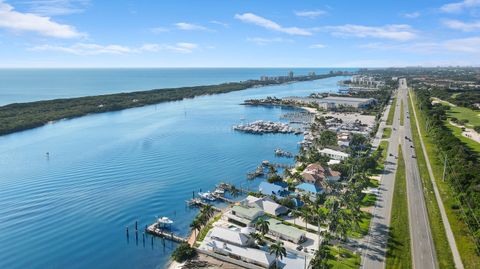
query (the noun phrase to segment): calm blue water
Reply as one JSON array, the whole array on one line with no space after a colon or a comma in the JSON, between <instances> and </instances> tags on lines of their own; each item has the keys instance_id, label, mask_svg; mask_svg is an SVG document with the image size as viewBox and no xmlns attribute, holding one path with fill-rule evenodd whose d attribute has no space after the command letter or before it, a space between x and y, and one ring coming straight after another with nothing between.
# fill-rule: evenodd
<instances>
[{"instance_id":1,"label":"calm blue water","mask_svg":"<svg viewBox=\"0 0 480 269\"><path fill-rule=\"evenodd\" d=\"M230 127L244 118L248 121L261 119L276 120L286 111L279 108L251 107L237 105L245 99L272 96L306 95L314 90L325 91L337 88L336 83L341 77L321 80L253 89L168 103L63 121L32 130L0 137L0 268L164 268L175 245L167 241L164 246L161 239L155 239L152 246L151 237L147 236L144 245L141 232L136 243L132 225L138 219L140 227L153 221L155 215L172 217L175 221L174 230L185 235L196 210L186 209L184 201L190 198L193 190L213 188L220 180L254 188L261 181L248 182L245 177L246 172L253 170L264 159L287 163L289 159L274 159L273 149L279 147L296 152L301 136L287 135L267 135L259 136L234 132ZM130 226L130 239L125 236L125 226ZM46 158L45 152L50 152L50 157Z\"/></svg>"},{"instance_id":2,"label":"calm blue water","mask_svg":"<svg viewBox=\"0 0 480 269\"><path fill-rule=\"evenodd\" d=\"M250 79L257 79L263 75L275 76L287 74L290 70L299 75L304 75L311 71L321 74L327 73L331 70L345 70L347 69L324 68L295 68L291 69L285 68L160 68L146 69L142 68L132 69L123 69L0 69L0 105L17 102L25 102L59 98L74 97L112 93L156 89L160 88L218 84L224 82L244 81ZM348 69L353 71L356 69Z\"/></svg>"}]
</instances>

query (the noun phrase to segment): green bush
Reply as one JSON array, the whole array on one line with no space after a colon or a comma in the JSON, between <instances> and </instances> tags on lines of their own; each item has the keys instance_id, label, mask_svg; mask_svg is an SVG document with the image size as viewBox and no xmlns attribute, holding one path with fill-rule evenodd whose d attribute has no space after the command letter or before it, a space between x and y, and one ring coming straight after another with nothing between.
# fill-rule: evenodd
<instances>
[{"instance_id":1,"label":"green bush","mask_svg":"<svg viewBox=\"0 0 480 269\"><path fill-rule=\"evenodd\" d=\"M196 254L195 249L194 249L187 243L181 243L174 251L172 254L172 259L176 261L177 262L183 262L189 259L194 257Z\"/></svg>"}]
</instances>

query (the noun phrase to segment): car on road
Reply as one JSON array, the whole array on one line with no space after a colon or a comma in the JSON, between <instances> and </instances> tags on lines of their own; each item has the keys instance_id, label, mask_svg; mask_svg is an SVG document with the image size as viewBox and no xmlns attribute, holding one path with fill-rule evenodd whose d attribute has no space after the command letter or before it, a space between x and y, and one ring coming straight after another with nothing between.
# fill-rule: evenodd
<instances>
[{"instance_id":1,"label":"car on road","mask_svg":"<svg viewBox=\"0 0 480 269\"><path fill-rule=\"evenodd\" d=\"M414 155L412 155L412 158L416 158L416 156Z\"/></svg>"}]
</instances>

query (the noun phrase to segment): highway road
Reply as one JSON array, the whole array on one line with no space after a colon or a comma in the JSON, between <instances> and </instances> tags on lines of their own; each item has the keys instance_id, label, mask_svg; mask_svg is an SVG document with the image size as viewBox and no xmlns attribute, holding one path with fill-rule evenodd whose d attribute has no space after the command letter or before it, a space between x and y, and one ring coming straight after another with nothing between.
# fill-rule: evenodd
<instances>
[{"instance_id":1,"label":"highway road","mask_svg":"<svg viewBox=\"0 0 480 269\"><path fill-rule=\"evenodd\" d=\"M401 106L403 99L404 121L404 126L400 126L399 133L405 162L406 172L407 190L411 247L413 268L422 269L438 268L435 249L432 236L424 196L422 183L415 154L415 150L412 139L412 132L409 119L410 115L408 107L407 84L405 79L399 79L399 85L397 105ZM395 116L398 121L400 117L400 113Z\"/></svg>"},{"instance_id":2,"label":"highway road","mask_svg":"<svg viewBox=\"0 0 480 269\"><path fill-rule=\"evenodd\" d=\"M398 146L400 139L398 130L400 126L398 116L393 120L391 137L388 139L389 143L387 158L385 162L385 167L384 172L381 176L379 190L375 207L372 213L373 215L368 235L364 238L363 243L362 263L360 267L367 269L381 269L385 268L385 261L386 255L392 203L395 175L397 167ZM389 109L386 110L382 118L382 123L380 124L379 133L381 133L381 128L385 127L384 123L388 116ZM396 116L400 114L400 106L394 106ZM381 136L378 133L374 140L379 140ZM378 145L379 141L374 141L374 144Z\"/></svg>"}]
</instances>

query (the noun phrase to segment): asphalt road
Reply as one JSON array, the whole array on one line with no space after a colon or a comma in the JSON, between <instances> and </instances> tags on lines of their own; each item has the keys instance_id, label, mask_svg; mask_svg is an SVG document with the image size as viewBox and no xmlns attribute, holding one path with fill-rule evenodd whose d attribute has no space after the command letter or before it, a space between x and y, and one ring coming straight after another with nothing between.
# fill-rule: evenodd
<instances>
[{"instance_id":1,"label":"asphalt road","mask_svg":"<svg viewBox=\"0 0 480 269\"><path fill-rule=\"evenodd\" d=\"M435 250L430 228L424 196L422 183L415 154L415 150L412 139L412 132L409 119L410 115L408 108L407 85L405 79L400 79L397 104L401 107L403 99L404 113L404 126L401 126L399 130L401 144L404 157L406 170L407 192L408 201L409 221L413 268L422 269L438 268ZM400 113L395 115L397 121L400 117Z\"/></svg>"},{"instance_id":2,"label":"asphalt road","mask_svg":"<svg viewBox=\"0 0 480 269\"><path fill-rule=\"evenodd\" d=\"M385 261L387 249L388 235L392 203L395 175L397 165L398 147L400 139L399 132L399 120L397 116L393 120L391 137L388 139L389 143L387 158L385 162L385 168L384 172L381 176L379 190L375 207L372 213L373 215L368 235L364 238L363 243L362 263L361 267L367 269L383 269L385 266ZM382 118L382 122L378 131L381 133L381 128L385 127L384 123L388 116L388 110L387 108ZM395 116L400 114L400 107L395 105ZM377 134L376 140L380 139L381 135ZM374 141L377 145L379 141Z\"/></svg>"}]
</instances>

